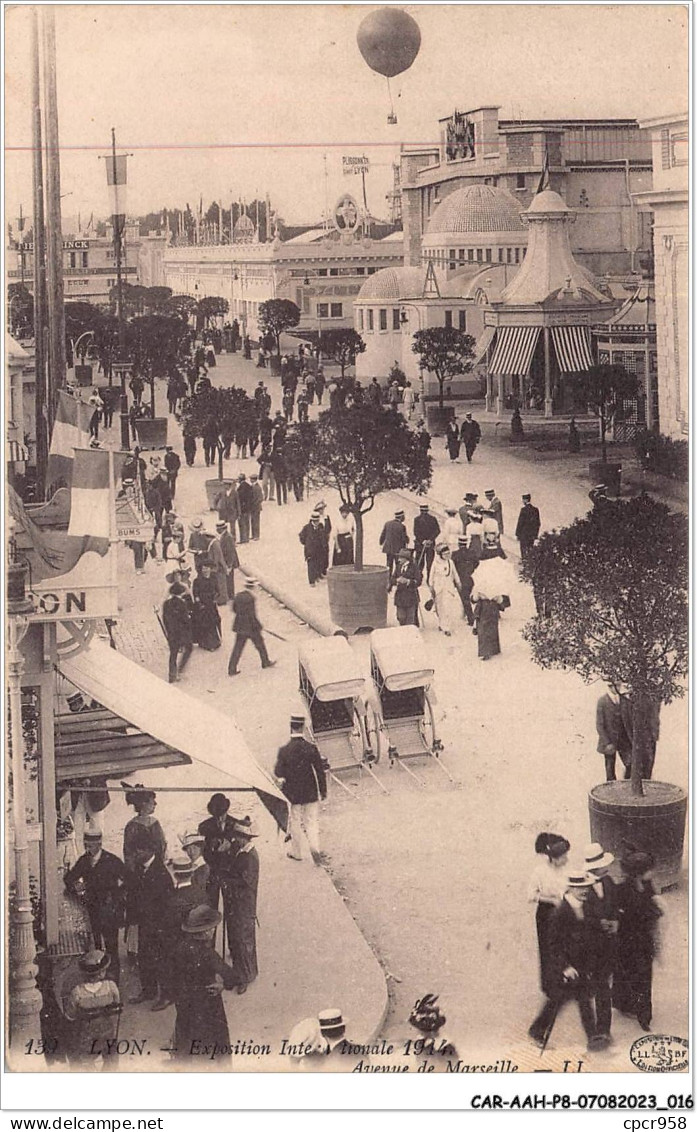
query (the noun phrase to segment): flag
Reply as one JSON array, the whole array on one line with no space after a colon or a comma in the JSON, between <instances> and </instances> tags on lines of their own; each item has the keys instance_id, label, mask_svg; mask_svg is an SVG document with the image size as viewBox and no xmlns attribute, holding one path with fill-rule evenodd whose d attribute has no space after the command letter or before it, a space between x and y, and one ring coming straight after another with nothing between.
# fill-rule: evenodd
<instances>
[{"instance_id":1,"label":"flag","mask_svg":"<svg viewBox=\"0 0 697 1132\"><path fill-rule=\"evenodd\" d=\"M33 553L31 557L31 571L32 583L54 578L69 573L75 566L84 553L92 550L103 557L109 550L109 539L95 539L88 536L73 537L64 530L39 526L27 511L21 499L10 485L8 487L8 510L16 525L29 539Z\"/></svg>"},{"instance_id":2,"label":"flag","mask_svg":"<svg viewBox=\"0 0 697 1132\"><path fill-rule=\"evenodd\" d=\"M71 505L68 532L70 536L88 536L93 539L106 541L107 547L113 528L111 521L110 477L109 464L111 453L100 449L81 449L75 449L71 495Z\"/></svg>"},{"instance_id":3,"label":"flag","mask_svg":"<svg viewBox=\"0 0 697 1132\"><path fill-rule=\"evenodd\" d=\"M58 393L58 404L51 438L47 474L49 483L58 486L63 485L70 486L72 480L74 449L82 447L87 441L89 407L79 400L61 389Z\"/></svg>"},{"instance_id":4,"label":"flag","mask_svg":"<svg viewBox=\"0 0 697 1132\"><path fill-rule=\"evenodd\" d=\"M544 190L550 188L549 173L549 152L547 147L545 144L544 158L542 170L536 191L536 195L540 193Z\"/></svg>"},{"instance_id":5,"label":"flag","mask_svg":"<svg viewBox=\"0 0 697 1132\"><path fill-rule=\"evenodd\" d=\"M107 155L105 161L110 200L110 209L115 229L120 234L125 223L126 210L127 158L126 154L118 155Z\"/></svg>"}]
</instances>

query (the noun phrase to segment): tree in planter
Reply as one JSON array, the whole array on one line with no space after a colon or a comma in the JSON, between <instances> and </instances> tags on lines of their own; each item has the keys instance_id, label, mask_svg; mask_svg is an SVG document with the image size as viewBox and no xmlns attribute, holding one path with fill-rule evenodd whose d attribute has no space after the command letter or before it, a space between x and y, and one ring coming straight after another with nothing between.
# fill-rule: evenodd
<instances>
[{"instance_id":1,"label":"tree in planter","mask_svg":"<svg viewBox=\"0 0 697 1132\"><path fill-rule=\"evenodd\" d=\"M162 313L179 318L187 322L197 314L198 302L192 296L186 295L172 295L165 304Z\"/></svg>"},{"instance_id":2,"label":"tree in planter","mask_svg":"<svg viewBox=\"0 0 697 1132\"><path fill-rule=\"evenodd\" d=\"M232 386L223 388L212 387L201 391L183 401L181 415L182 431L201 438L205 435L213 422L217 427L216 445L218 460L218 479L223 481L223 455L225 447L224 435L234 433L236 425L242 420L250 420L255 411L254 403L244 390L238 387Z\"/></svg>"},{"instance_id":3,"label":"tree in planter","mask_svg":"<svg viewBox=\"0 0 697 1132\"><path fill-rule=\"evenodd\" d=\"M660 707L685 694L683 682L688 670L688 523L685 515L672 513L662 504L644 494L629 502L605 500L584 518L564 529L544 534L523 564L523 574L535 587L539 613L522 631L532 648L534 661L544 668L559 668L577 672L586 683L599 678L613 686L625 685L632 697L634 721L631 778L631 794L641 797L650 757L651 720Z\"/></svg>"},{"instance_id":4,"label":"tree in planter","mask_svg":"<svg viewBox=\"0 0 697 1132\"><path fill-rule=\"evenodd\" d=\"M345 376L345 371L348 366L354 365L357 354L363 353L366 348L366 344L358 332L351 328L337 328L322 331L319 337L319 346L323 357L333 360L340 366L341 377L342 381Z\"/></svg>"},{"instance_id":5,"label":"tree in planter","mask_svg":"<svg viewBox=\"0 0 697 1132\"><path fill-rule=\"evenodd\" d=\"M144 312L150 314L161 313L165 314L170 313L167 308L173 293L171 288L164 286L152 286L145 289L145 293L143 301Z\"/></svg>"},{"instance_id":6,"label":"tree in planter","mask_svg":"<svg viewBox=\"0 0 697 1132\"><path fill-rule=\"evenodd\" d=\"M64 308L65 314L66 353L69 365L83 363L90 345L90 336L95 339L101 322L104 316L101 310L89 302L78 301L66 303Z\"/></svg>"},{"instance_id":7,"label":"tree in planter","mask_svg":"<svg viewBox=\"0 0 697 1132\"><path fill-rule=\"evenodd\" d=\"M335 489L355 520L356 528L355 571L363 570L363 516L372 510L377 494L392 490L409 490L423 494L431 483L432 461L420 436L411 430L402 416L368 404L352 406L337 414L328 410L320 414L316 424L309 455L308 474L313 484L319 488Z\"/></svg>"},{"instance_id":8,"label":"tree in planter","mask_svg":"<svg viewBox=\"0 0 697 1132\"><path fill-rule=\"evenodd\" d=\"M433 327L417 331L413 336L412 351L419 356L420 367L433 373L437 378L439 389L438 405L442 411L444 407L444 386L453 376L467 372L471 369L471 360L474 356L475 342L473 337L454 327Z\"/></svg>"},{"instance_id":9,"label":"tree in planter","mask_svg":"<svg viewBox=\"0 0 697 1132\"><path fill-rule=\"evenodd\" d=\"M215 318L224 317L229 311L229 304L228 300L220 296L205 296L198 301L197 308L197 316L198 328L208 327Z\"/></svg>"},{"instance_id":10,"label":"tree in planter","mask_svg":"<svg viewBox=\"0 0 697 1132\"><path fill-rule=\"evenodd\" d=\"M585 402L588 408L599 417L602 459L603 463L607 462L606 430L623 399L635 397L637 391L637 379L635 375L628 372L623 366L615 364L600 364L594 366L579 378L577 392L579 402Z\"/></svg>"},{"instance_id":11,"label":"tree in planter","mask_svg":"<svg viewBox=\"0 0 697 1132\"><path fill-rule=\"evenodd\" d=\"M258 321L261 333L273 335L276 345L276 351L280 356L280 335L287 330L299 325L301 312L298 306L289 299L271 299L259 304Z\"/></svg>"},{"instance_id":12,"label":"tree in planter","mask_svg":"<svg viewBox=\"0 0 697 1132\"><path fill-rule=\"evenodd\" d=\"M150 384L152 417L155 417L155 377L166 377L174 367L184 361L189 349L191 338L191 328L180 319L165 315L149 315L133 319L129 324L129 346L134 365L134 372L138 373Z\"/></svg>"}]
</instances>

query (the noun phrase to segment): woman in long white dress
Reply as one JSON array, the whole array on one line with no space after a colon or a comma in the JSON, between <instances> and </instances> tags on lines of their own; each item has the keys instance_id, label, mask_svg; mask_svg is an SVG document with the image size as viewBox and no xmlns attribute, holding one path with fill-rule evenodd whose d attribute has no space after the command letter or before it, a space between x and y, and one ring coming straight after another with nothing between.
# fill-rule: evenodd
<instances>
[{"instance_id":1,"label":"woman in long white dress","mask_svg":"<svg viewBox=\"0 0 697 1132\"><path fill-rule=\"evenodd\" d=\"M443 526L441 534L450 549L451 553L457 549L459 544L459 538L463 533L463 527L462 522L456 507L446 507L447 518Z\"/></svg>"},{"instance_id":2,"label":"woman in long white dress","mask_svg":"<svg viewBox=\"0 0 697 1132\"><path fill-rule=\"evenodd\" d=\"M439 628L445 635L450 636L462 617L462 605L459 593L459 578L456 570L451 560L451 552L449 546L445 543L438 546L431 574L430 585Z\"/></svg>"}]
</instances>

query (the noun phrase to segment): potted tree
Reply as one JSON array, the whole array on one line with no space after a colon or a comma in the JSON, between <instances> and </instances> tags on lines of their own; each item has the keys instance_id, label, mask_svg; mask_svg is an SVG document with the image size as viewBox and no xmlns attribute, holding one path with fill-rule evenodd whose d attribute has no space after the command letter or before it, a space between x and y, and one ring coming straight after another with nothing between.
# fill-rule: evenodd
<instances>
[{"instance_id":1,"label":"potted tree","mask_svg":"<svg viewBox=\"0 0 697 1132\"><path fill-rule=\"evenodd\" d=\"M327 358L337 363L340 368L341 379L344 380L346 368L355 364L356 355L365 352L366 344L358 332L352 328L336 328L322 331L319 337L319 345L323 358Z\"/></svg>"},{"instance_id":2,"label":"potted tree","mask_svg":"<svg viewBox=\"0 0 697 1132\"><path fill-rule=\"evenodd\" d=\"M188 324L180 318L159 314L141 316L131 320L129 326L129 336L135 370L150 384L151 418L140 418L136 425L139 441L144 446L152 448L164 447L167 439L168 417L156 417L155 388L156 378L165 376L185 358L190 344L191 334Z\"/></svg>"},{"instance_id":3,"label":"potted tree","mask_svg":"<svg viewBox=\"0 0 697 1132\"><path fill-rule=\"evenodd\" d=\"M259 327L263 335L269 334L273 337L276 347L276 354L271 356L270 363L271 372L278 375L281 369L280 362L280 337L283 332L298 325L301 313L299 307L289 299L271 299L259 304L258 321Z\"/></svg>"},{"instance_id":4,"label":"potted tree","mask_svg":"<svg viewBox=\"0 0 697 1132\"><path fill-rule=\"evenodd\" d=\"M211 322L216 318L223 318L229 311L229 304L228 300L221 296L206 296L198 300L196 308L197 330L199 331L210 326Z\"/></svg>"},{"instance_id":5,"label":"potted tree","mask_svg":"<svg viewBox=\"0 0 697 1132\"><path fill-rule=\"evenodd\" d=\"M675 879L681 866L687 795L679 786L651 779L659 708L684 694L684 681L688 668L688 520L644 494L629 502L599 500L592 512L565 529L544 534L523 564L523 574L535 587L538 615L523 629L536 662L543 667L575 671L588 683L600 678L631 697L632 735L631 780L604 782L590 790L589 801L591 837L613 852L621 851L628 842L655 854L658 876L664 886Z\"/></svg>"},{"instance_id":6,"label":"potted tree","mask_svg":"<svg viewBox=\"0 0 697 1132\"><path fill-rule=\"evenodd\" d=\"M215 432L217 467L217 478L204 481L208 507L212 511L216 500L222 490L235 482L230 478L225 478L223 464L226 442L225 438L234 434L237 424L255 412L253 402L242 388L231 386L224 388L211 388L203 390L184 400L181 414L182 432L187 431L200 438Z\"/></svg>"},{"instance_id":7,"label":"potted tree","mask_svg":"<svg viewBox=\"0 0 697 1132\"><path fill-rule=\"evenodd\" d=\"M405 489L424 493L431 482L432 463L425 437L411 430L401 415L369 404L360 404L334 411L324 411L317 420L308 453L308 475L316 487L336 490L354 518L356 531L353 566L332 567L328 572L328 589L331 619L350 633L362 629L385 627L387 618L388 572L384 566L364 564L364 539L363 516L373 508L376 496L385 491Z\"/></svg>"},{"instance_id":8,"label":"potted tree","mask_svg":"<svg viewBox=\"0 0 697 1132\"><path fill-rule=\"evenodd\" d=\"M471 368L471 360L474 356L475 342L473 337L454 327L433 327L416 331L413 336L412 351L419 356L420 369L425 369L434 374L438 383L438 398L437 405L430 403L425 404L427 426L430 433L435 436L443 436L448 421L455 417L455 408L444 404L445 384L456 375L468 372Z\"/></svg>"},{"instance_id":9,"label":"potted tree","mask_svg":"<svg viewBox=\"0 0 697 1132\"><path fill-rule=\"evenodd\" d=\"M589 477L596 483L604 483L612 494L620 496L622 462L608 461L606 436L608 425L617 411L623 399L635 397L637 390L637 378L620 365L614 364L598 364L580 376L578 388L578 399L599 417L601 450L601 460L589 462Z\"/></svg>"}]
</instances>

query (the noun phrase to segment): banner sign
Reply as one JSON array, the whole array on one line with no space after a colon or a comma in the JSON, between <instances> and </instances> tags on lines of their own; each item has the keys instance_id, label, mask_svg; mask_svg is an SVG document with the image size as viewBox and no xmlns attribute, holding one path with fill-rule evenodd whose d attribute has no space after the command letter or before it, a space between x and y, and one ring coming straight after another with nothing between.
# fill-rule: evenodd
<instances>
[{"instance_id":1,"label":"banner sign","mask_svg":"<svg viewBox=\"0 0 697 1132\"><path fill-rule=\"evenodd\" d=\"M370 169L370 164L369 159L365 156L351 156L344 155L342 158L342 167L344 175L358 175L362 173L369 173Z\"/></svg>"}]
</instances>

